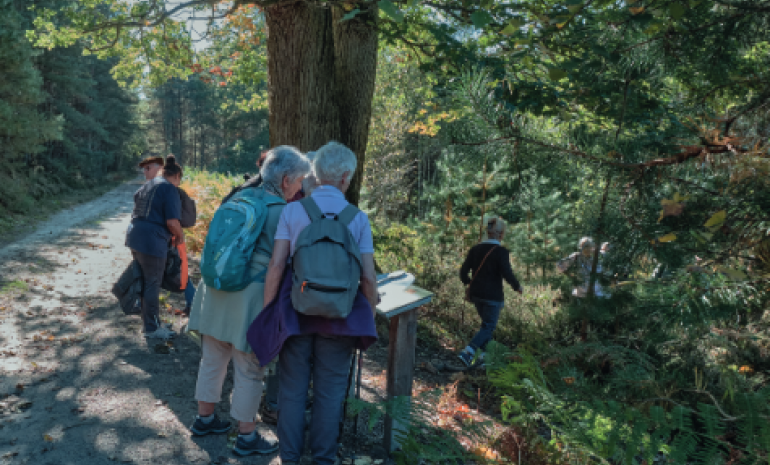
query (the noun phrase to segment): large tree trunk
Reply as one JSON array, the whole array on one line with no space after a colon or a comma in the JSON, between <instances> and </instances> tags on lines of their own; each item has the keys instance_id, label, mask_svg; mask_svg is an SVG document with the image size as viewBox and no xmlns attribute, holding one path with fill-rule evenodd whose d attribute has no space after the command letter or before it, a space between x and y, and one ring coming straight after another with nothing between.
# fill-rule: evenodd
<instances>
[{"instance_id":1,"label":"large tree trunk","mask_svg":"<svg viewBox=\"0 0 770 465\"><path fill-rule=\"evenodd\" d=\"M358 205L362 184L372 109L372 101L375 85L378 50L378 34L376 26L378 15L376 4L372 4L369 10L348 21L340 22L344 12L338 8L334 12L335 78L340 119L340 136L339 141L347 146L357 155L358 167L346 196L351 203Z\"/></svg>"},{"instance_id":2,"label":"large tree trunk","mask_svg":"<svg viewBox=\"0 0 770 465\"><path fill-rule=\"evenodd\" d=\"M371 106L376 72L378 37L376 27L378 11L375 7L351 20L339 23L344 13L304 2L290 4L269 6L265 8L268 37L268 86L270 145L293 145L304 151L316 150L329 141L336 140L348 146L357 156L358 168L347 194L348 201L358 204L371 114Z\"/></svg>"},{"instance_id":3,"label":"large tree trunk","mask_svg":"<svg viewBox=\"0 0 770 465\"><path fill-rule=\"evenodd\" d=\"M338 137L339 131L338 113L335 99L334 78L334 51L330 10L302 2L270 6L265 9L268 32L268 85L270 146L294 145L304 152L315 150L330 140Z\"/></svg>"}]
</instances>

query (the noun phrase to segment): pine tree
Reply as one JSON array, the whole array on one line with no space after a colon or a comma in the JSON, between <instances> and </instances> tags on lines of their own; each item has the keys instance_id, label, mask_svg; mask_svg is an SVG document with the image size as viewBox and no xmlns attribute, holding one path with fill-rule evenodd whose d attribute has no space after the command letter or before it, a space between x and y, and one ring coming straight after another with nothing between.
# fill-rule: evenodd
<instances>
[{"instance_id":1,"label":"pine tree","mask_svg":"<svg viewBox=\"0 0 770 465\"><path fill-rule=\"evenodd\" d=\"M61 119L47 114L39 107L46 100L46 95L42 88L42 78L33 65L33 49L24 36L21 17L10 0L0 0L0 206L13 211L23 212L31 207L31 200L27 195L28 188L24 179L29 169L34 168L33 156L43 150L46 142L61 137Z\"/></svg>"},{"instance_id":2,"label":"pine tree","mask_svg":"<svg viewBox=\"0 0 770 465\"><path fill-rule=\"evenodd\" d=\"M0 159L8 165L18 166L19 161L28 162L31 154L38 153L43 149L43 143L59 136L60 122L47 116L38 106L46 100L46 95L42 88L43 80L33 64L33 49L25 37L21 17L10 0L0 0L0 68L2 75L0 82L0 137L4 141L0 146Z\"/></svg>"}]
</instances>

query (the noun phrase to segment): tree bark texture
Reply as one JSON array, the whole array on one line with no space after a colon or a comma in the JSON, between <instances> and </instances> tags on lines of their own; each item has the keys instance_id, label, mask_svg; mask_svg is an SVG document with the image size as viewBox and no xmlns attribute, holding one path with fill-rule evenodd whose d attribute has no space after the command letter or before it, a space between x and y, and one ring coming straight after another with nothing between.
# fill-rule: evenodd
<instances>
[{"instance_id":1,"label":"tree bark texture","mask_svg":"<svg viewBox=\"0 0 770 465\"><path fill-rule=\"evenodd\" d=\"M340 9L334 10L335 79L340 122L340 136L339 141L351 149L357 155L358 167L346 196L350 202L357 205L362 184L372 109L372 102L375 85L378 51L378 34L376 26L378 15L376 4L371 4L368 10L345 22L340 21L345 12Z\"/></svg>"},{"instance_id":2,"label":"tree bark texture","mask_svg":"<svg viewBox=\"0 0 770 465\"><path fill-rule=\"evenodd\" d=\"M270 145L274 147L280 145L293 145L304 152L314 150L340 134L334 86L334 51L330 9L317 7L304 1L290 4L276 4L265 9L268 32L268 89L270 136Z\"/></svg>"},{"instance_id":3,"label":"tree bark texture","mask_svg":"<svg viewBox=\"0 0 770 465\"><path fill-rule=\"evenodd\" d=\"M273 5L265 8L268 37L268 97L270 112L270 146L294 145L304 152L316 150L331 140L336 140L348 146L357 156L358 166L347 194L350 203L358 204L370 124L377 63L378 36L376 25L378 12L375 6L354 5L364 11L351 20L339 22L346 12L319 6L309 1Z\"/></svg>"}]
</instances>

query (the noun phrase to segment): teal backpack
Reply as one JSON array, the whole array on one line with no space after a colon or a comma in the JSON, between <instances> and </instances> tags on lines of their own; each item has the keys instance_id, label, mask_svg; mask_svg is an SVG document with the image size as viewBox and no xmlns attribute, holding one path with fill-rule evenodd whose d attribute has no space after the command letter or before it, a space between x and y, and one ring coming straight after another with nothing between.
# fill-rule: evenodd
<instances>
[{"instance_id":1,"label":"teal backpack","mask_svg":"<svg viewBox=\"0 0 770 465\"><path fill-rule=\"evenodd\" d=\"M269 205L285 204L284 199L265 193L264 189L250 189L242 191L218 208L211 222L205 241L200 264L201 275L206 285L212 288L223 291L240 291L262 276L251 276L250 265L257 240L264 227L267 218Z\"/></svg>"}]
</instances>

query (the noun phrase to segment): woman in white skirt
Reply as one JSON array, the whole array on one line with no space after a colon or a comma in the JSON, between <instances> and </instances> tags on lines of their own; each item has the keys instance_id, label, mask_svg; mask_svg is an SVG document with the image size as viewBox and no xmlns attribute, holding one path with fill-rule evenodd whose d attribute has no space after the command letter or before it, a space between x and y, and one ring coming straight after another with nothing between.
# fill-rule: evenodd
<instances>
[{"instance_id":1,"label":"woman in white skirt","mask_svg":"<svg viewBox=\"0 0 770 465\"><path fill-rule=\"evenodd\" d=\"M261 368L246 339L247 329L263 308L264 279L236 292L227 292L207 287L202 282L195 296L187 329L201 333L202 354L195 394L198 405L198 415L191 429L193 435L224 434L230 430L230 422L221 420L215 415L216 404L220 401L223 384L229 362L233 360L234 380L230 416L239 423L239 433L234 449L235 454L241 456L272 453L278 449L278 442L262 437L256 429L256 418L264 385L264 368ZM303 179L310 171L310 162L297 149L287 146L280 146L269 151L261 170L263 182L260 186L248 189L263 190L266 196L278 197L282 201L268 206L268 216L257 242L251 262L252 273L256 276L263 276L273 252L274 236L286 199L290 199L300 190ZM243 192L238 195L250 195L254 193Z\"/></svg>"}]
</instances>

